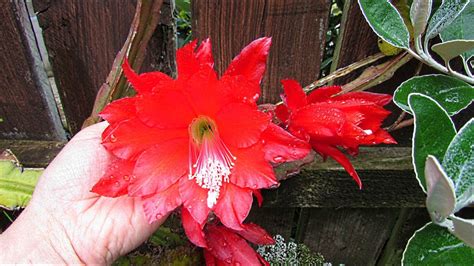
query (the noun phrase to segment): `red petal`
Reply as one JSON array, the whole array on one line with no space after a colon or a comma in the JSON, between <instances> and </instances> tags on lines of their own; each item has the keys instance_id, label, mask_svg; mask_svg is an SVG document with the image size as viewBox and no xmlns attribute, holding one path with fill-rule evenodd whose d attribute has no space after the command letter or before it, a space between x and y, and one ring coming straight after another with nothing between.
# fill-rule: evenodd
<instances>
[{"instance_id":1,"label":"red petal","mask_svg":"<svg viewBox=\"0 0 474 266\"><path fill-rule=\"evenodd\" d=\"M182 92L175 90L161 90L157 93L152 95L139 96L137 100L137 110L138 116L142 122L151 127L166 128L187 128L193 119L196 116L189 103L186 96Z\"/></svg>"},{"instance_id":2,"label":"red petal","mask_svg":"<svg viewBox=\"0 0 474 266\"><path fill-rule=\"evenodd\" d=\"M233 253L230 244L227 239L228 232L223 226L208 225L206 228L206 235L208 248L207 250L215 257L219 260L224 261L228 263L232 263Z\"/></svg>"},{"instance_id":3,"label":"red petal","mask_svg":"<svg viewBox=\"0 0 474 266\"><path fill-rule=\"evenodd\" d=\"M263 76L266 66L266 62L269 51L271 44L271 38L264 37L256 40L251 43L242 50L241 53L234 58L227 69L224 75L234 76L238 75L242 75L246 77L249 81L259 84Z\"/></svg>"},{"instance_id":4,"label":"red petal","mask_svg":"<svg viewBox=\"0 0 474 266\"><path fill-rule=\"evenodd\" d=\"M178 189L179 187L179 183L175 183L167 189L159 193L149 196L142 198L143 202L143 208L146 216L150 224L157 220L162 218L171 212L182 204Z\"/></svg>"},{"instance_id":5,"label":"red petal","mask_svg":"<svg viewBox=\"0 0 474 266\"><path fill-rule=\"evenodd\" d=\"M339 86L328 86L326 87L322 87L315 90L308 94L307 99L308 103L313 103L326 101L327 100L337 93L338 93L343 89Z\"/></svg>"},{"instance_id":6,"label":"red petal","mask_svg":"<svg viewBox=\"0 0 474 266\"><path fill-rule=\"evenodd\" d=\"M306 95L301 86L297 81L287 79L289 80L282 80L281 82L283 86L285 94L284 101L289 110L293 112L307 104L306 97Z\"/></svg>"},{"instance_id":7,"label":"red petal","mask_svg":"<svg viewBox=\"0 0 474 266\"><path fill-rule=\"evenodd\" d=\"M183 90L188 98L188 101L196 113L200 115L205 115L211 117L215 117L218 111L229 102L228 96L226 97L218 83L217 76L213 69L209 68L209 69L199 71L191 77L183 88Z\"/></svg>"},{"instance_id":8,"label":"red petal","mask_svg":"<svg viewBox=\"0 0 474 266\"><path fill-rule=\"evenodd\" d=\"M129 196L143 196L163 191L172 185L181 177L186 174L188 167L188 139L177 139L158 144L142 153L142 155L138 158L134 172L135 178L131 183L129 187Z\"/></svg>"},{"instance_id":9,"label":"red petal","mask_svg":"<svg viewBox=\"0 0 474 266\"><path fill-rule=\"evenodd\" d=\"M186 176L180 180L180 186L179 190L184 206L198 223L203 224L206 220L210 211L207 205L207 199L208 191L200 187L194 180L189 180Z\"/></svg>"},{"instance_id":10,"label":"red petal","mask_svg":"<svg viewBox=\"0 0 474 266\"><path fill-rule=\"evenodd\" d=\"M262 150L262 145L258 144L249 148L232 150L233 155L237 158L234 166L231 172L230 178L230 182L242 188L252 188L250 189L268 188L278 184L272 166L265 160L263 151Z\"/></svg>"},{"instance_id":11,"label":"red petal","mask_svg":"<svg viewBox=\"0 0 474 266\"><path fill-rule=\"evenodd\" d=\"M381 129L374 133L374 138L370 144L375 145L373 144L378 144L382 143L387 144L397 144L397 141L387 132Z\"/></svg>"},{"instance_id":12,"label":"red petal","mask_svg":"<svg viewBox=\"0 0 474 266\"><path fill-rule=\"evenodd\" d=\"M99 114L99 116L106 120L111 124L118 123L132 118L136 115L136 110L135 106L136 98L135 97L131 98L122 98L114 101L106 106Z\"/></svg>"},{"instance_id":13,"label":"red petal","mask_svg":"<svg viewBox=\"0 0 474 266\"><path fill-rule=\"evenodd\" d=\"M230 230L226 230L222 233L227 241L232 253L232 263L236 265L261 265L260 260L255 250L241 237L233 232L229 231Z\"/></svg>"},{"instance_id":14,"label":"red petal","mask_svg":"<svg viewBox=\"0 0 474 266\"><path fill-rule=\"evenodd\" d=\"M269 123L270 119L268 115L242 103L235 103L226 106L218 113L216 121L217 122L218 130L225 143L236 147L243 148L248 147L256 143L260 138L261 133L266 129Z\"/></svg>"},{"instance_id":15,"label":"red petal","mask_svg":"<svg viewBox=\"0 0 474 266\"><path fill-rule=\"evenodd\" d=\"M351 99L355 99L359 101L360 102L367 102L374 103L380 106L382 106L386 105L391 102L392 98L392 96L387 94L374 93L370 92L364 92L351 92L334 97L334 100L341 101L349 100Z\"/></svg>"},{"instance_id":16,"label":"red petal","mask_svg":"<svg viewBox=\"0 0 474 266\"><path fill-rule=\"evenodd\" d=\"M236 231L235 232L247 240L255 244L260 245L270 245L275 244L275 240L261 227L257 225L252 223L248 223L243 225L244 230Z\"/></svg>"},{"instance_id":17,"label":"red petal","mask_svg":"<svg viewBox=\"0 0 474 266\"><path fill-rule=\"evenodd\" d=\"M161 88L168 86L173 80L172 78L165 74L160 72L150 72L139 75L131 68L127 59L125 59L122 66L124 73L128 80L136 91L141 94L146 93L151 93L152 91L156 91Z\"/></svg>"},{"instance_id":18,"label":"red petal","mask_svg":"<svg viewBox=\"0 0 474 266\"><path fill-rule=\"evenodd\" d=\"M108 138L109 138L111 133L117 126L117 124L115 124L107 126L105 130L102 132L101 137L102 141L103 141Z\"/></svg>"},{"instance_id":19,"label":"red petal","mask_svg":"<svg viewBox=\"0 0 474 266\"><path fill-rule=\"evenodd\" d=\"M308 155L311 149L310 145L305 141L299 139L292 135L288 132L280 127L270 123L267 129L263 132L261 137L265 144L264 145L263 150L265 154L265 159L274 163L280 163L288 161L298 160L303 158Z\"/></svg>"},{"instance_id":20,"label":"red petal","mask_svg":"<svg viewBox=\"0 0 474 266\"><path fill-rule=\"evenodd\" d=\"M290 115L290 113L288 109L285 105L281 104L282 105L277 105L275 109L275 114L278 119L282 122L282 124L286 126L288 124L288 120Z\"/></svg>"},{"instance_id":21,"label":"red petal","mask_svg":"<svg viewBox=\"0 0 474 266\"><path fill-rule=\"evenodd\" d=\"M258 204L259 207L261 207L263 203L263 197L260 191L261 190L256 189L252 191L254 196L256 197Z\"/></svg>"},{"instance_id":22,"label":"red petal","mask_svg":"<svg viewBox=\"0 0 474 266\"><path fill-rule=\"evenodd\" d=\"M250 104L251 106L255 106L256 102L259 98L261 89L258 83L248 81L245 77L241 75L235 76L223 76L220 81L225 93L231 96L234 101L242 102L243 103Z\"/></svg>"},{"instance_id":23,"label":"red petal","mask_svg":"<svg viewBox=\"0 0 474 266\"><path fill-rule=\"evenodd\" d=\"M205 249L204 248L203 253L205 260L206 266L216 266L217 264L217 258L214 257L210 252Z\"/></svg>"},{"instance_id":24,"label":"red petal","mask_svg":"<svg viewBox=\"0 0 474 266\"><path fill-rule=\"evenodd\" d=\"M315 104L312 104L300 109L296 112L291 115L289 127L295 129L303 128L305 132L313 137L325 137L325 138L337 136L342 129L345 122L345 117L343 113L339 110L335 108L326 107Z\"/></svg>"},{"instance_id":25,"label":"red petal","mask_svg":"<svg viewBox=\"0 0 474 266\"><path fill-rule=\"evenodd\" d=\"M312 145L315 150L319 153L325 156L329 156L331 157L344 167L344 168L352 177L356 182L361 190L362 188L362 183L357 173L347 157L340 151L337 148L330 146L322 144L311 142Z\"/></svg>"},{"instance_id":26,"label":"red petal","mask_svg":"<svg viewBox=\"0 0 474 266\"><path fill-rule=\"evenodd\" d=\"M207 246L204 233L203 231L204 223L200 224L194 220L192 216L186 208L182 208L181 210L181 214L183 227L188 238L191 242L197 246L206 248Z\"/></svg>"},{"instance_id":27,"label":"red petal","mask_svg":"<svg viewBox=\"0 0 474 266\"><path fill-rule=\"evenodd\" d=\"M195 48L196 48L197 40L194 40L176 51L176 59L178 71L178 80L185 80L198 71L199 71L200 67L199 61L197 59L194 52Z\"/></svg>"},{"instance_id":28,"label":"red petal","mask_svg":"<svg viewBox=\"0 0 474 266\"><path fill-rule=\"evenodd\" d=\"M196 57L201 65L206 65L210 67L211 68L213 68L214 64L214 60L212 54L212 50L211 43L209 38L208 38L203 41L202 42L196 52Z\"/></svg>"},{"instance_id":29,"label":"red petal","mask_svg":"<svg viewBox=\"0 0 474 266\"><path fill-rule=\"evenodd\" d=\"M133 119L131 120L125 121L117 125L103 140L103 145L116 156L125 159L135 158L141 154L144 151L154 145L174 139L179 138L188 138L188 129L166 129L150 128L137 119Z\"/></svg>"},{"instance_id":30,"label":"red petal","mask_svg":"<svg viewBox=\"0 0 474 266\"><path fill-rule=\"evenodd\" d=\"M248 215L251 208L253 198L252 197L252 190L248 189L244 189L234 185L229 183L221 185L220 196L214 209L214 213L218 216L221 222L227 227L231 228L235 230L242 230L242 223Z\"/></svg>"},{"instance_id":31,"label":"red petal","mask_svg":"<svg viewBox=\"0 0 474 266\"><path fill-rule=\"evenodd\" d=\"M94 185L91 191L100 195L110 197L118 197L127 194L127 190L132 174L135 165L135 161L124 160L114 157L111 161L105 173L101 179Z\"/></svg>"}]
</instances>

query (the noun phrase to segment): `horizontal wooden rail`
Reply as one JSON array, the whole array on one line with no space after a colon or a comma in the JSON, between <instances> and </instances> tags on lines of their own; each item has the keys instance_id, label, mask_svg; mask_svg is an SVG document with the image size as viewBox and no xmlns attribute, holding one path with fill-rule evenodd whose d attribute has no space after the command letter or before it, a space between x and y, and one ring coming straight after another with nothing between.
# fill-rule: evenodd
<instances>
[{"instance_id":1,"label":"horizontal wooden rail","mask_svg":"<svg viewBox=\"0 0 474 266\"><path fill-rule=\"evenodd\" d=\"M312 163L304 167L300 173L282 182L280 188L263 191L264 199L264 207L321 207L380 208L423 207L425 196L415 178L411 161L411 149L407 147L371 147L369 148L362 148L359 155L351 160L358 172L363 182L363 189L359 190L356 184L340 165L331 159L324 162L319 157ZM11 140L0 140L0 150L11 149L23 165L29 167L46 167L66 143L53 141Z\"/></svg>"}]
</instances>

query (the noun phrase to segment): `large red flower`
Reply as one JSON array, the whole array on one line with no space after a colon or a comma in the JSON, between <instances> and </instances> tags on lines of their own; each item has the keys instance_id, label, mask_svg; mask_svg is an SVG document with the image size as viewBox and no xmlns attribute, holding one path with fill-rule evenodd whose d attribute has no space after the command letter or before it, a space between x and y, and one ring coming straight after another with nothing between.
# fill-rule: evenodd
<instances>
[{"instance_id":1,"label":"large red flower","mask_svg":"<svg viewBox=\"0 0 474 266\"><path fill-rule=\"evenodd\" d=\"M248 45L232 62L222 77L218 78L213 68L214 63L209 40L205 40L199 47L193 42L177 51L178 79L173 79L160 72L154 72L137 75L125 61L123 68L128 80L137 92L136 96L115 101L104 109L100 115L111 124L103 133L103 146L117 158L111 163L108 172L91 190L102 195L114 197L125 195L142 198L145 213L150 223L183 205L197 224L204 224L211 210L224 225L235 230L243 230L242 222L247 216L253 201L252 194L259 195L258 189L271 187L278 184L271 164L303 158L311 148L306 142L294 137L281 128L270 123L271 116L258 110L256 103L260 93L260 82L264 73L267 56L271 42L271 38L260 38Z\"/></svg>"},{"instance_id":2,"label":"large red flower","mask_svg":"<svg viewBox=\"0 0 474 266\"><path fill-rule=\"evenodd\" d=\"M330 156L342 165L353 178L361 189L362 185L360 178L347 157L337 147L345 149L351 155L357 155L359 145L392 144L397 143L388 133L381 128L381 122L391 113L382 107L391 101L391 95L363 92L353 92L337 95L341 90L341 86L333 86L320 88L306 95L299 83L293 80L282 80L285 94L283 95L284 105L279 105L276 110L276 115L288 129L291 133L300 138L309 141L314 150L324 157Z\"/></svg>"}]
</instances>

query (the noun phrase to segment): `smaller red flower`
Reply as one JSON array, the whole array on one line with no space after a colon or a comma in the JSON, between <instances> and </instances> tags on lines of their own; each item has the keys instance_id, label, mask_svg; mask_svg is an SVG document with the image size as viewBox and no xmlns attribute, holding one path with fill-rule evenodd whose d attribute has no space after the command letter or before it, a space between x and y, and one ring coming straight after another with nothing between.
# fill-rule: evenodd
<instances>
[{"instance_id":1,"label":"smaller red flower","mask_svg":"<svg viewBox=\"0 0 474 266\"><path fill-rule=\"evenodd\" d=\"M395 144L396 142L388 133L381 128L382 121L391 113L382 107L391 101L391 95L366 92L351 92L340 95L336 95L343 89L339 86L322 87L306 95L299 83L293 80L282 80L285 94L281 96L285 104L277 107L275 112L277 117L288 130L294 135L309 142L315 151L325 158L330 156L343 166L362 189L362 183L357 173L347 157L341 152L339 148L345 149L350 155L357 155L359 145Z\"/></svg>"},{"instance_id":2,"label":"smaller red flower","mask_svg":"<svg viewBox=\"0 0 474 266\"><path fill-rule=\"evenodd\" d=\"M221 225L210 223L199 224L191 215L186 208L182 208L182 218L183 226L188 237L193 243L204 248L204 256L206 261L206 265L269 265L246 241L259 245L269 245L275 243L274 239L262 228L257 225L252 223L242 224L242 230L234 230Z\"/></svg>"}]
</instances>

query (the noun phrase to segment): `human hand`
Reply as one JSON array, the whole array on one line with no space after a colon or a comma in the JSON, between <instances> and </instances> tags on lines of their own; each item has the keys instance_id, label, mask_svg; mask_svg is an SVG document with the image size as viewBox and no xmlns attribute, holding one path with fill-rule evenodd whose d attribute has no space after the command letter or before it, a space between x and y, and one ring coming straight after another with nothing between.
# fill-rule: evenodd
<instances>
[{"instance_id":1,"label":"human hand","mask_svg":"<svg viewBox=\"0 0 474 266\"><path fill-rule=\"evenodd\" d=\"M20 216L0 237L0 263L19 263L23 262L38 263L64 263L109 264L122 255L127 253L142 243L161 225L165 218L149 225L143 213L140 199L127 197L112 198L102 197L89 191L103 174L111 157L101 144L101 134L106 127L107 123L101 123L89 127L78 133L66 146L45 170L38 183L32 198L28 206Z\"/></svg>"}]
</instances>

